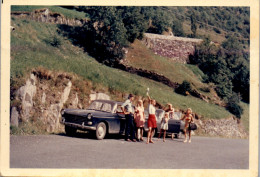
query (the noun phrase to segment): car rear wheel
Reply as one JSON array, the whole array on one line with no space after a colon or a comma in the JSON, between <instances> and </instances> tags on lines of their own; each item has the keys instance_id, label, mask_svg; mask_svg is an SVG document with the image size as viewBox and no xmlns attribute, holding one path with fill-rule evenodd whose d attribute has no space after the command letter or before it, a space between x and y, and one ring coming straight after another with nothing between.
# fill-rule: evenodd
<instances>
[{"instance_id":1,"label":"car rear wheel","mask_svg":"<svg viewBox=\"0 0 260 177\"><path fill-rule=\"evenodd\" d=\"M175 138L180 139L182 136L182 132L178 132L180 133L175 134Z\"/></svg>"},{"instance_id":2,"label":"car rear wheel","mask_svg":"<svg viewBox=\"0 0 260 177\"><path fill-rule=\"evenodd\" d=\"M74 136L76 133L77 129L72 127L70 127L66 125L65 124L65 129L66 135L70 136Z\"/></svg>"},{"instance_id":3,"label":"car rear wheel","mask_svg":"<svg viewBox=\"0 0 260 177\"><path fill-rule=\"evenodd\" d=\"M106 134L106 130L107 128L104 122L102 122L98 124L96 130L96 137L98 140L102 140L105 136Z\"/></svg>"}]
</instances>

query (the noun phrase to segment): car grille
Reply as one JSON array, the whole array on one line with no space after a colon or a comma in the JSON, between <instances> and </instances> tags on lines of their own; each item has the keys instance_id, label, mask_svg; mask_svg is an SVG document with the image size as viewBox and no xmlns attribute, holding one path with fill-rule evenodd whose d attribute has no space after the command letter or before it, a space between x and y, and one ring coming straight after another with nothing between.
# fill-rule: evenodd
<instances>
[{"instance_id":1,"label":"car grille","mask_svg":"<svg viewBox=\"0 0 260 177\"><path fill-rule=\"evenodd\" d=\"M65 117L65 122L71 122L77 124L82 124L83 122L87 122L87 118L79 116L67 114L63 117Z\"/></svg>"}]
</instances>

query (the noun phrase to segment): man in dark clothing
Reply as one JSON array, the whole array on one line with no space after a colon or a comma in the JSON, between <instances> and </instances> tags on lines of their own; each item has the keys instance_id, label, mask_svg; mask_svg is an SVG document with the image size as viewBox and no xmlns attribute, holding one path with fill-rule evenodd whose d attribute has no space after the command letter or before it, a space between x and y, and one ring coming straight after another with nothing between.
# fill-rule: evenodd
<instances>
[{"instance_id":1,"label":"man in dark clothing","mask_svg":"<svg viewBox=\"0 0 260 177\"><path fill-rule=\"evenodd\" d=\"M123 103L122 107L121 107L125 115L126 120L125 129L125 140L127 141L131 141L136 142L135 137L135 132L134 119L134 115L133 117L134 110L132 104L132 102L134 98L135 97L131 94L129 94L128 99ZM129 137L129 133L130 135L130 140Z\"/></svg>"}]
</instances>

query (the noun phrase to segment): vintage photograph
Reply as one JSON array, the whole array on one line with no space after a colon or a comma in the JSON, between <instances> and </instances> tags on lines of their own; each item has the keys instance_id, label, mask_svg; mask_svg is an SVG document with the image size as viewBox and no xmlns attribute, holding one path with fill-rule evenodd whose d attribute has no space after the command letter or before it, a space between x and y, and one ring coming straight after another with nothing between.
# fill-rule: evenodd
<instances>
[{"instance_id":1,"label":"vintage photograph","mask_svg":"<svg viewBox=\"0 0 260 177\"><path fill-rule=\"evenodd\" d=\"M250 64L252 60L250 50L250 17L251 11L250 6L129 6L119 5L115 6L57 5L10 5L10 77L9 156L9 169L16 169L133 169L139 170L166 169L173 169L243 170L248 171L250 167L249 139L251 132L249 127L252 120L249 113L250 100Z\"/></svg>"}]
</instances>

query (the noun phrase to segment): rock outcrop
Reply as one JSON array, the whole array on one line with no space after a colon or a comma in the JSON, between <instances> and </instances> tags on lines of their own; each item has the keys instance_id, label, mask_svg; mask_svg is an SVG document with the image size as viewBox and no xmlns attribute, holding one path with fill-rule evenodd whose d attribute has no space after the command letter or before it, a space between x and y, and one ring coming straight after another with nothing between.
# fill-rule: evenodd
<instances>
[{"instance_id":1,"label":"rock outcrop","mask_svg":"<svg viewBox=\"0 0 260 177\"><path fill-rule=\"evenodd\" d=\"M110 96L104 93L99 93L93 92L95 93L91 93L89 96L90 98L90 102L94 100L102 99L103 100L110 100Z\"/></svg>"},{"instance_id":2,"label":"rock outcrop","mask_svg":"<svg viewBox=\"0 0 260 177\"><path fill-rule=\"evenodd\" d=\"M88 95L88 101L79 98L77 90L73 85L71 80L72 78L63 73L53 74L52 72L45 70L41 70L39 71L33 71L29 78L26 82L24 86L20 87L16 92L16 104L11 108L10 123L13 126L19 126L19 122L37 121L41 121L43 124L47 132L53 132L58 131L61 127L60 121L61 117L61 110L64 108L77 108L82 109L87 107L86 102L89 103L96 99L104 99L109 100L110 96L104 93L97 93L95 92Z\"/></svg>"},{"instance_id":3,"label":"rock outcrop","mask_svg":"<svg viewBox=\"0 0 260 177\"><path fill-rule=\"evenodd\" d=\"M26 82L25 86L23 86L18 90L16 96L17 96L16 100L17 99L21 100L21 109L20 114L23 121L28 121L29 116L30 118L31 113L33 110L33 97L35 96L36 92L36 77L32 74L31 74L29 79Z\"/></svg>"}]
</instances>

